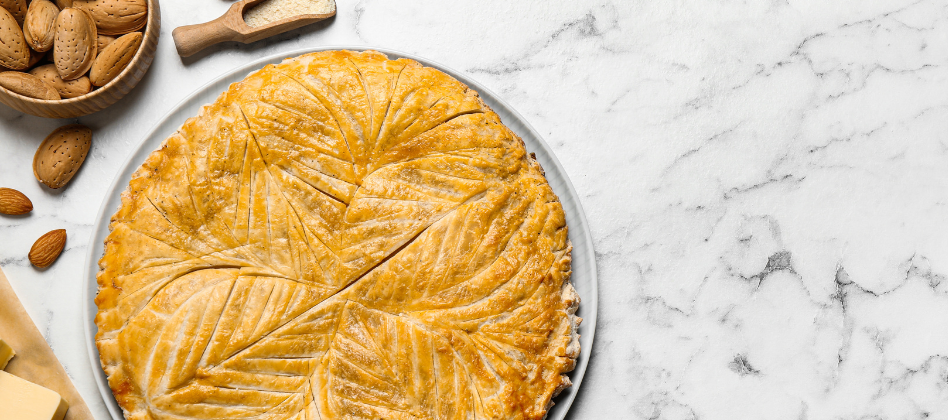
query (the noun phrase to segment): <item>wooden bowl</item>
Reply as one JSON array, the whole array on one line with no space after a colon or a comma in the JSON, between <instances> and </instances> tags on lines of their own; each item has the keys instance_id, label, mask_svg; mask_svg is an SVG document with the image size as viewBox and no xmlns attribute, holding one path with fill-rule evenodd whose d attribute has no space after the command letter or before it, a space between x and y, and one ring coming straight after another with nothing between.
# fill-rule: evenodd
<instances>
[{"instance_id":1,"label":"wooden bowl","mask_svg":"<svg viewBox=\"0 0 948 420\"><path fill-rule=\"evenodd\" d=\"M89 114L103 109L111 105L123 97L136 86L152 63L155 55L160 29L160 12L158 0L148 0L148 16L142 43L135 56L125 69L114 79L104 86L80 97L60 100L41 100L20 95L4 88L0 87L0 102L24 113L47 118L73 118Z\"/></svg>"}]
</instances>

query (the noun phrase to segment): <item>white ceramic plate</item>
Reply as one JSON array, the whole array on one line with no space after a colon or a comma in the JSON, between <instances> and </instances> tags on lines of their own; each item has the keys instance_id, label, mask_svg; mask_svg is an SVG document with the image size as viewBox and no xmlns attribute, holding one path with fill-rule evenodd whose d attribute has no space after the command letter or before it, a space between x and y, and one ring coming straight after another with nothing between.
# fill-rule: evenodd
<instances>
[{"instance_id":1,"label":"white ceramic plate","mask_svg":"<svg viewBox=\"0 0 948 420\"><path fill-rule=\"evenodd\" d=\"M529 152L533 152L545 171L549 183L560 199L564 208L569 229L569 237L573 244L572 261L572 281L582 301L577 314L584 319L580 329L581 353L575 369L570 375L573 385L554 399L555 405L548 414L548 420L563 420L582 382L591 351L597 316L597 273L590 232L579 198L565 172L550 148L521 115L490 90L463 74L433 61L397 51L374 48L393 59L405 57L438 69L452 76L479 92L483 100L501 117L503 122L523 139ZM152 151L156 150L165 139L172 134L189 118L198 114L200 107L213 101L233 83L240 81L250 73L268 64L278 64L288 57L293 57L311 52L336 49L365 50L366 47L332 46L305 49L277 54L254 61L224 74L199 89L176 106L146 135L140 145L129 157L114 180L99 210L90 247L88 251L84 277L87 284L83 291L86 341L91 365L100 393L113 418L119 420L124 418L120 409L112 394L100 362L94 339L96 328L94 321L97 309L93 302L97 289L96 275L105 240L109 232L108 227L111 216L119 207L121 194L128 185L132 175Z\"/></svg>"}]
</instances>

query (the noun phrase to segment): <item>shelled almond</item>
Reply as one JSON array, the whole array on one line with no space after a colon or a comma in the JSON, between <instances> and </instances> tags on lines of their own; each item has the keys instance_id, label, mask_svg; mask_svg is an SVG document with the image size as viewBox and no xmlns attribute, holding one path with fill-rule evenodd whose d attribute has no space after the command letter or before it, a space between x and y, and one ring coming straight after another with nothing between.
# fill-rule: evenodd
<instances>
[{"instance_id":1,"label":"shelled almond","mask_svg":"<svg viewBox=\"0 0 948 420\"><path fill-rule=\"evenodd\" d=\"M67 232L63 229L58 229L49 232L40 237L31 248L28 257L31 263L39 268L45 268L51 265L59 256L62 252L65 246L67 238Z\"/></svg>"},{"instance_id":2,"label":"shelled almond","mask_svg":"<svg viewBox=\"0 0 948 420\"><path fill-rule=\"evenodd\" d=\"M26 195L14 189L0 187L0 213L10 215L20 215L28 213L33 209L32 203Z\"/></svg>"},{"instance_id":3,"label":"shelled almond","mask_svg":"<svg viewBox=\"0 0 948 420\"><path fill-rule=\"evenodd\" d=\"M80 97L108 84L126 69L141 47L144 36L140 31L146 25L148 13L148 0L0 0L0 87L20 95L43 100L56 100Z\"/></svg>"}]
</instances>

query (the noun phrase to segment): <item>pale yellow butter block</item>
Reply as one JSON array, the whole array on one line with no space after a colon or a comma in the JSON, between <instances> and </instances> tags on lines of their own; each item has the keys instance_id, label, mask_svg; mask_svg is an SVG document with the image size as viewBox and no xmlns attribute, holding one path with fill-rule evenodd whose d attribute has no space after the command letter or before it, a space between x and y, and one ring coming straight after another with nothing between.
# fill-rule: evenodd
<instances>
[{"instance_id":1,"label":"pale yellow butter block","mask_svg":"<svg viewBox=\"0 0 948 420\"><path fill-rule=\"evenodd\" d=\"M4 371L0 371L0 409L2 420L62 420L68 408L66 401L56 392L17 377Z\"/></svg>"},{"instance_id":2,"label":"pale yellow butter block","mask_svg":"<svg viewBox=\"0 0 948 420\"><path fill-rule=\"evenodd\" d=\"M4 370L7 364L12 358L16 354L14 350L0 337L0 370Z\"/></svg>"}]
</instances>

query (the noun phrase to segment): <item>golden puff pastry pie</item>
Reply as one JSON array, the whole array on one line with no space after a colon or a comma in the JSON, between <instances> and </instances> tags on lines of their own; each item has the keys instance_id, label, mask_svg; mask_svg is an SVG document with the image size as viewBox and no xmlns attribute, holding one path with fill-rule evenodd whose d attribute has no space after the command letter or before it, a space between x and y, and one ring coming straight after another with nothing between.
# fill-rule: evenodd
<instances>
[{"instance_id":1,"label":"golden puff pastry pie","mask_svg":"<svg viewBox=\"0 0 948 420\"><path fill-rule=\"evenodd\" d=\"M96 343L113 392L127 419L543 419L554 395L571 384L567 376L579 352L576 310L580 300L569 282L571 249L563 209L536 161L526 153L523 143L471 89L440 71L407 59L391 60L377 52L332 51L303 55L259 70L228 89L152 153L131 180L113 220L100 265Z\"/></svg>"}]
</instances>

